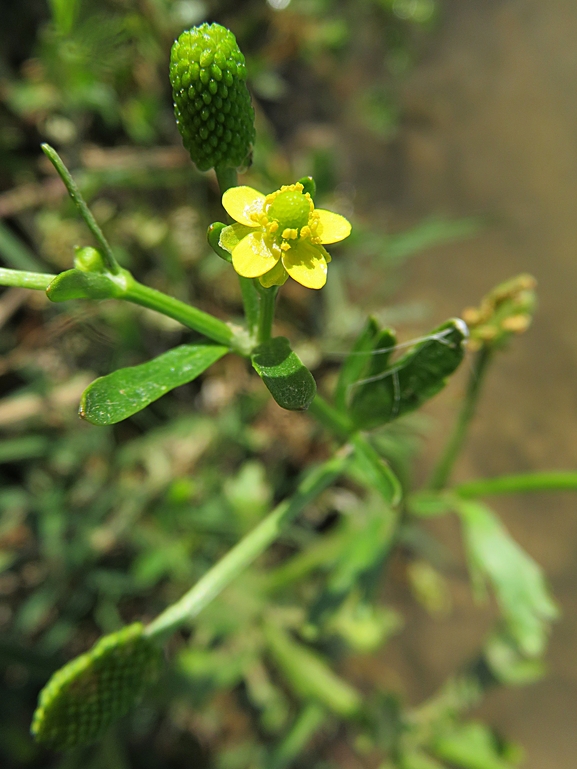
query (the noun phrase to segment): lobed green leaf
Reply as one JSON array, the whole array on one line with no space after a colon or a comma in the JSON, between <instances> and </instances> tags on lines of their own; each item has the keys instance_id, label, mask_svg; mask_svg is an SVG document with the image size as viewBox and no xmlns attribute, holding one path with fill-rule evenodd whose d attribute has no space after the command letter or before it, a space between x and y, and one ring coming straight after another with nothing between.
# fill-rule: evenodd
<instances>
[{"instance_id":1,"label":"lobed green leaf","mask_svg":"<svg viewBox=\"0 0 577 769\"><path fill-rule=\"evenodd\" d=\"M535 657L543 653L546 643L549 623L558 616L558 610L548 590L541 568L510 536L500 521L487 506L475 501L454 500L463 523L470 567L480 587L486 579L493 585L497 600L511 636L524 654Z\"/></svg>"},{"instance_id":2,"label":"lobed green leaf","mask_svg":"<svg viewBox=\"0 0 577 769\"><path fill-rule=\"evenodd\" d=\"M350 406L350 414L356 425L363 430L378 427L418 408L445 386L447 379L461 363L465 352L464 343L468 335L466 325L459 319L452 319L440 326L397 361L386 367L374 357L373 372L356 383Z\"/></svg>"}]
</instances>

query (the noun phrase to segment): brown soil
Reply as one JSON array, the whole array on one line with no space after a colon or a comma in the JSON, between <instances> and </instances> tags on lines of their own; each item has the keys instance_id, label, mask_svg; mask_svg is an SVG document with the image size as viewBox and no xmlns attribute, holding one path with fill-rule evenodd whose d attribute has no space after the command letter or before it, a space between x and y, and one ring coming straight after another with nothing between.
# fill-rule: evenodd
<instances>
[{"instance_id":1,"label":"brown soil","mask_svg":"<svg viewBox=\"0 0 577 769\"><path fill-rule=\"evenodd\" d=\"M434 322L459 313L495 284L520 272L532 272L539 281L540 306L533 328L501 356L491 373L467 448L455 472L459 479L538 469L577 469L577 45L577 4L571 0L450 0L427 52L403 89L406 120L400 137L403 189L397 189L392 221L404 224L434 213L454 217L482 214L490 218L486 230L473 241L435 249L412 260L403 300L421 300L434 308ZM544 681L527 688L502 691L490 695L480 714L527 749L526 769L574 769L577 750L577 498L573 493L492 500L513 534L546 570L564 615L555 627L549 655L550 674ZM463 584L455 584L456 612L446 621L434 622L417 609L410 611L408 625L399 642L386 654L384 675L410 681L406 693L416 701L430 693L459 662L466 660L488 627L488 615L473 608ZM379 173L356 182L391 211L390 184L384 201ZM458 387L435 406L440 443L443 421L458 394ZM445 537L458 548L455 532L448 526ZM367 158L359 158L361 167L368 168Z\"/></svg>"}]
</instances>

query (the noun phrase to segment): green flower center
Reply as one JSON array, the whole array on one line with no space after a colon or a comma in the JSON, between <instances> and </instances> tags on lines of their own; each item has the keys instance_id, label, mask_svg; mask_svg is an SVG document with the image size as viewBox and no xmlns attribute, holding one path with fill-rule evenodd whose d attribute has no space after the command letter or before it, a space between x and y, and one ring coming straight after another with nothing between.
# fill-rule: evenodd
<instances>
[{"instance_id":1,"label":"green flower center","mask_svg":"<svg viewBox=\"0 0 577 769\"><path fill-rule=\"evenodd\" d=\"M299 231L308 224L310 213L310 208L309 199L299 191L288 190L277 195L268 209L267 214L269 220L278 222L280 234L286 229L295 229Z\"/></svg>"}]
</instances>

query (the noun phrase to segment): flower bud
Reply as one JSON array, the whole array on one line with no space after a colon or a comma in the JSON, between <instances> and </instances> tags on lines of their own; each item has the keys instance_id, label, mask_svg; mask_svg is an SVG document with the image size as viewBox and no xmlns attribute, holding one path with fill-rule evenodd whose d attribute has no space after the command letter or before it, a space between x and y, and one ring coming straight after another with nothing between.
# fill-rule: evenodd
<instances>
[{"instance_id":1,"label":"flower bud","mask_svg":"<svg viewBox=\"0 0 577 769\"><path fill-rule=\"evenodd\" d=\"M143 624L135 623L100 639L90 651L74 659L54 674L40 694L38 706L34 715L31 731L37 741L53 749L68 750L76 746L89 744L99 739L113 721L126 714L142 695L147 685L155 679L160 668L161 650L143 635Z\"/></svg>"},{"instance_id":2,"label":"flower bud","mask_svg":"<svg viewBox=\"0 0 577 769\"><path fill-rule=\"evenodd\" d=\"M172 46L170 66L170 78L173 92L175 116L185 146L199 170L205 171L211 168L239 167L248 164L255 135L254 122L254 113L246 83L245 59L238 46L234 34L221 25L205 23L182 33Z\"/></svg>"}]
</instances>

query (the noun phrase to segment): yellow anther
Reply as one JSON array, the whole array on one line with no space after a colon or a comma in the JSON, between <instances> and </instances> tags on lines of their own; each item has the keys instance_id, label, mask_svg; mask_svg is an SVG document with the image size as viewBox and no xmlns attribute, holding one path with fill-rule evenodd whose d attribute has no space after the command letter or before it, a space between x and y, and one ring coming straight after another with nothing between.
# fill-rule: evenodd
<instances>
[{"instance_id":1,"label":"yellow anther","mask_svg":"<svg viewBox=\"0 0 577 769\"><path fill-rule=\"evenodd\" d=\"M312 234L310 226L306 225L305 226L301 228L300 234L301 238L310 238Z\"/></svg>"},{"instance_id":2,"label":"yellow anther","mask_svg":"<svg viewBox=\"0 0 577 769\"><path fill-rule=\"evenodd\" d=\"M269 233L273 234L277 232L279 225L278 221L273 221L268 224L267 228Z\"/></svg>"},{"instance_id":3,"label":"yellow anther","mask_svg":"<svg viewBox=\"0 0 577 769\"><path fill-rule=\"evenodd\" d=\"M290 245L288 242L284 241L283 241L280 246L281 250L285 252L289 250L291 246Z\"/></svg>"}]
</instances>

